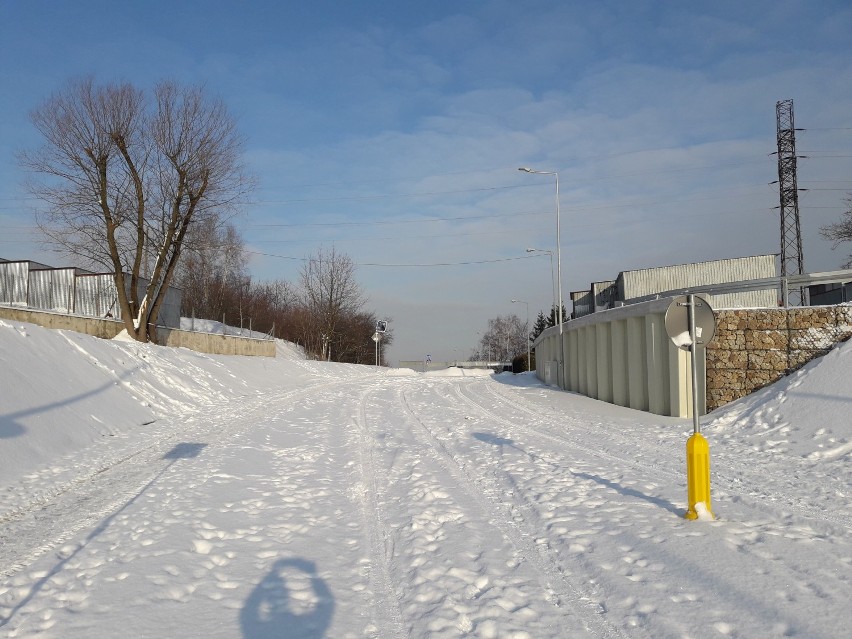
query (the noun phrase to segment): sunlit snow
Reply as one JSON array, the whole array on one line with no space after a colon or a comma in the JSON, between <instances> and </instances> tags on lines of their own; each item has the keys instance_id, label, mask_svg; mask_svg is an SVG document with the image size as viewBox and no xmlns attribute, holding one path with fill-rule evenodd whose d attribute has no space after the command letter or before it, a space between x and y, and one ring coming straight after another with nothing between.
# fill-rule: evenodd
<instances>
[{"instance_id":1,"label":"sunlit snow","mask_svg":"<svg viewBox=\"0 0 852 639\"><path fill-rule=\"evenodd\" d=\"M276 359L214 356L0 321L0 636L86 639L138 637L337 638L375 637L592 638L846 637L852 622L852 550L850 494L852 344L842 346L778 383L701 419L711 452L712 520L686 521L685 447L692 420L653 416L542 386L533 376L450 370L432 374L306 361L298 347L280 342Z\"/></svg>"}]
</instances>

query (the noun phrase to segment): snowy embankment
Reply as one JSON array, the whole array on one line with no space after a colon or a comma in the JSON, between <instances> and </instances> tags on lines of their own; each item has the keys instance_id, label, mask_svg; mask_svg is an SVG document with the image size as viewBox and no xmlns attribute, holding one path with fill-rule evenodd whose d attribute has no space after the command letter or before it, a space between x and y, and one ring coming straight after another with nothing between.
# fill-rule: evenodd
<instances>
[{"instance_id":1,"label":"snowy embankment","mask_svg":"<svg viewBox=\"0 0 852 639\"><path fill-rule=\"evenodd\" d=\"M293 346L280 343L276 359L211 356L0 321L0 635L12 637L238 637L256 639L272 637L512 637L516 639L578 637L765 637L840 638L852 627L852 510L850 504L852 441L852 344L843 345L794 375L702 419L711 450L714 521L685 521L685 444L692 421L658 417L543 387L531 375L486 375L456 370L433 375L305 361Z\"/></svg>"}]
</instances>

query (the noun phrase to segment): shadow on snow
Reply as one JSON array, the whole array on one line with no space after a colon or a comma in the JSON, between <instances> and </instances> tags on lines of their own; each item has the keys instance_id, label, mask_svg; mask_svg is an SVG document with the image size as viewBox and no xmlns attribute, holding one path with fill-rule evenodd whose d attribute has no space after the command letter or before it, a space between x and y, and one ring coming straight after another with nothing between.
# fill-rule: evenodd
<instances>
[{"instance_id":1,"label":"shadow on snow","mask_svg":"<svg viewBox=\"0 0 852 639\"><path fill-rule=\"evenodd\" d=\"M320 639L324 637L334 612L334 598L324 580L317 575L315 562L303 559L289 558L277 560L264 578L254 589L246 600L240 614L240 625L244 639Z\"/></svg>"}]
</instances>

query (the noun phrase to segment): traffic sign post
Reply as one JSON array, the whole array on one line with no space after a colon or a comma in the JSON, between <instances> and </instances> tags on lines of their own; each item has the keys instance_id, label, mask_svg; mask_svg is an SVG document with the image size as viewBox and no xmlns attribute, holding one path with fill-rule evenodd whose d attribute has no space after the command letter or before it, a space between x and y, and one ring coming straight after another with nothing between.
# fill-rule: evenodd
<instances>
[{"instance_id":1,"label":"traffic sign post","mask_svg":"<svg viewBox=\"0 0 852 639\"><path fill-rule=\"evenodd\" d=\"M373 334L372 338L375 343L375 348L376 366L377 370L379 365L378 350L378 346L381 339L381 335L378 331Z\"/></svg>"},{"instance_id":2,"label":"traffic sign post","mask_svg":"<svg viewBox=\"0 0 852 639\"><path fill-rule=\"evenodd\" d=\"M702 504L706 515L715 520L711 507L710 480L710 461L709 444L700 432L698 397L698 381L697 358L699 348L703 348L714 338L716 323L715 316L707 300L701 297L691 294L675 298L670 305L665 317L665 325L667 333L677 347L690 352L693 419L693 435L688 439L686 447L687 465L688 509L684 517L693 521L700 516L698 504Z\"/></svg>"},{"instance_id":3,"label":"traffic sign post","mask_svg":"<svg viewBox=\"0 0 852 639\"><path fill-rule=\"evenodd\" d=\"M379 344L382 338L383 334L387 331L388 320L377 320L374 334L373 334L372 338L375 343L375 348L376 366L377 370L379 366Z\"/></svg>"}]
</instances>

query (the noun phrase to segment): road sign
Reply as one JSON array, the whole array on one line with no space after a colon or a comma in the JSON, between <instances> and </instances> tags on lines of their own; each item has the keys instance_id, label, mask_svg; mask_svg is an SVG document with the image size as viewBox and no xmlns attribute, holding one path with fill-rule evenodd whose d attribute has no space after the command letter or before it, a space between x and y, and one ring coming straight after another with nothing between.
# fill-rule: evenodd
<instances>
[{"instance_id":1,"label":"road sign","mask_svg":"<svg viewBox=\"0 0 852 639\"><path fill-rule=\"evenodd\" d=\"M689 312L689 296L683 295L674 298L666 312L665 319L666 332L674 344L679 348L689 351L692 343L690 335ZM703 347L711 341L715 335L716 325L715 315L707 299L699 295L694 295L695 305L695 324L696 346Z\"/></svg>"},{"instance_id":2,"label":"road sign","mask_svg":"<svg viewBox=\"0 0 852 639\"><path fill-rule=\"evenodd\" d=\"M375 332L372 337L373 341L377 343L380 341L381 337L381 335L377 332Z\"/></svg>"},{"instance_id":3,"label":"road sign","mask_svg":"<svg viewBox=\"0 0 852 639\"><path fill-rule=\"evenodd\" d=\"M685 518L693 520L703 516L715 519L711 509L710 473L710 460L709 445L700 432L698 397L698 372L697 368L698 350L705 347L715 336L715 316L706 298L692 294L677 297L672 301L665 315L665 325L668 336L677 347L690 352L692 403L694 434L688 439L686 448L687 466L688 508Z\"/></svg>"}]
</instances>

